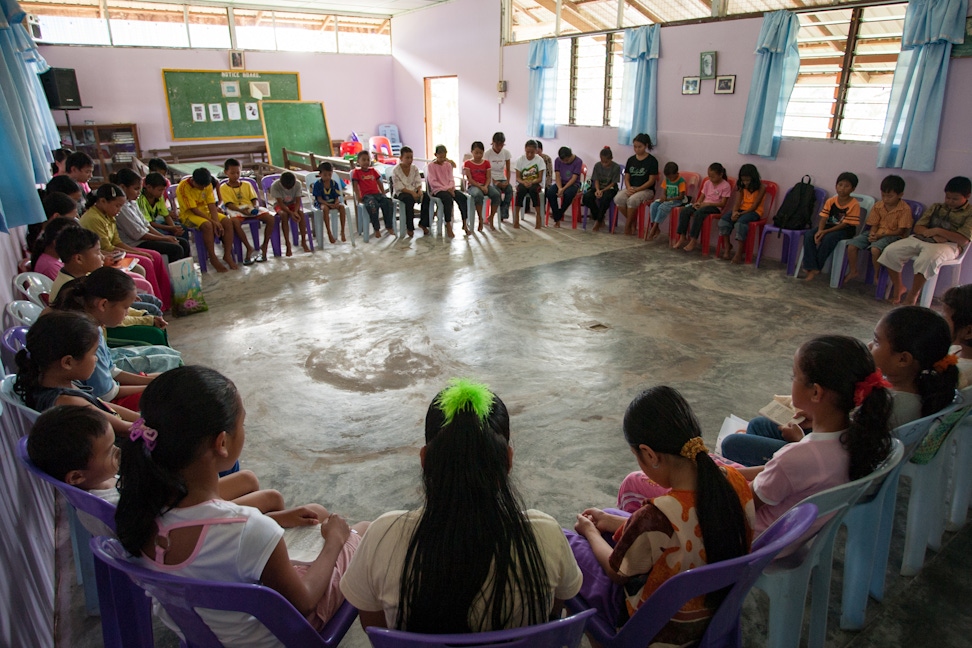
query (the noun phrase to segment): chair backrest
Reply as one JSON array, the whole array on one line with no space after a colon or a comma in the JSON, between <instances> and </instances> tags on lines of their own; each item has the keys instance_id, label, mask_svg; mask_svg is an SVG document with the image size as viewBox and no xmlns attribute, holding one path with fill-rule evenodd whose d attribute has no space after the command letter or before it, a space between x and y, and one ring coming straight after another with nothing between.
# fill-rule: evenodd
<instances>
[{"instance_id":1,"label":"chair backrest","mask_svg":"<svg viewBox=\"0 0 972 648\"><path fill-rule=\"evenodd\" d=\"M595 614L596 610L590 609L569 617L537 625L505 630L463 634L421 634L383 628L369 627L366 631L373 648L438 648L446 646L467 648L491 646L500 646L504 648L575 648L579 645L586 621Z\"/></svg>"},{"instance_id":2,"label":"chair backrest","mask_svg":"<svg viewBox=\"0 0 972 648\"><path fill-rule=\"evenodd\" d=\"M0 399L3 403L12 407L18 411L32 425L35 420L39 416L39 412L27 407L13 389L16 377L15 375L7 375L0 382Z\"/></svg>"},{"instance_id":3,"label":"chair backrest","mask_svg":"<svg viewBox=\"0 0 972 648\"><path fill-rule=\"evenodd\" d=\"M178 184L170 184L165 191L165 197L169 210L174 214L178 213L178 207L176 195Z\"/></svg>"},{"instance_id":4,"label":"chair backrest","mask_svg":"<svg viewBox=\"0 0 972 648\"><path fill-rule=\"evenodd\" d=\"M53 283L50 278L40 273L34 272L20 272L13 280L14 288L28 300L44 308L48 305L41 295L45 294L49 295L51 291Z\"/></svg>"},{"instance_id":5,"label":"chair backrest","mask_svg":"<svg viewBox=\"0 0 972 648\"><path fill-rule=\"evenodd\" d=\"M269 194L270 188L274 181L280 178L281 174L268 174L270 175L263 176L261 180L261 185L264 193L268 199L268 205L269 203Z\"/></svg>"},{"instance_id":6,"label":"chair backrest","mask_svg":"<svg viewBox=\"0 0 972 648\"><path fill-rule=\"evenodd\" d=\"M957 410L970 405L963 398L957 397L955 401L941 410L930 415L899 426L891 431L892 436L901 441L904 446L904 462L908 461L927 434L943 419Z\"/></svg>"},{"instance_id":7,"label":"chair backrest","mask_svg":"<svg viewBox=\"0 0 972 648\"><path fill-rule=\"evenodd\" d=\"M764 218L770 218L775 201L779 191L779 186L776 182L765 180L761 180L765 188L764 202Z\"/></svg>"},{"instance_id":8,"label":"chair backrest","mask_svg":"<svg viewBox=\"0 0 972 648\"><path fill-rule=\"evenodd\" d=\"M375 156L392 156L393 154L390 140L384 136L373 136L369 138L369 149Z\"/></svg>"},{"instance_id":9,"label":"chair backrest","mask_svg":"<svg viewBox=\"0 0 972 648\"><path fill-rule=\"evenodd\" d=\"M358 613L347 601L319 634L297 610L277 591L261 585L197 580L149 569L135 562L116 539L97 537L91 540L91 549L97 563L103 565L110 574L122 573L155 598L179 627L189 645L200 648L221 647L221 643L198 614L196 608L244 613L253 616L286 646L336 646Z\"/></svg>"},{"instance_id":10,"label":"chair backrest","mask_svg":"<svg viewBox=\"0 0 972 648\"><path fill-rule=\"evenodd\" d=\"M18 351L26 346L26 339L27 327L21 326L14 326L4 331L1 339L0 337L0 359L7 373L15 373L17 368L15 358Z\"/></svg>"},{"instance_id":11,"label":"chair backrest","mask_svg":"<svg viewBox=\"0 0 972 648\"><path fill-rule=\"evenodd\" d=\"M115 505L97 496L68 484L49 475L38 468L31 461L27 452L27 444L28 436L19 439L17 447L17 456L20 462L29 473L54 487L64 495L65 499L78 510L86 513L97 519L113 532L115 531ZM24 407L21 403L20 407Z\"/></svg>"},{"instance_id":12,"label":"chair backrest","mask_svg":"<svg viewBox=\"0 0 972 648\"><path fill-rule=\"evenodd\" d=\"M912 213L913 219L916 223L921 217L925 210L925 205L920 202L908 199L902 199L909 207Z\"/></svg>"},{"instance_id":13,"label":"chair backrest","mask_svg":"<svg viewBox=\"0 0 972 648\"><path fill-rule=\"evenodd\" d=\"M393 124L380 124L378 127L379 136L380 135L388 139L392 144L400 144L401 142L397 125Z\"/></svg>"},{"instance_id":14,"label":"chair backrest","mask_svg":"<svg viewBox=\"0 0 972 648\"><path fill-rule=\"evenodd\" d=\"M695 199L698 191L701 187L702 177L700 174L692 172L685 172L681 173L686 182L686 196L691 199Z\"/></svg>"},{"instance_id":15,"label":"chair backrest","mask_svg":"<svg viewBox=\"0 0 972 648\"><path fill-rule=\"evenodd\" d=\"M867 216L873 208L876 201L874 197L864 194L852 193L851 196L857 199L861 208L860 221L863 225Z\"/></svg>"},{"instance_id":16,"label":"chair backrest","mask_svg":"<svg viewBox=\"0 0 972 648\"><path fill-rule=\"evenodd\" d=\"M6 323L8 326L21 325L29 328L40 316L44 309L34 302L21 300L15 300L8 303L5 309L5 315L8 321Z\"/></svg>"},{"instance_id":17,"label":"chair backrest","mask_svg":"<svg viewBox=\"0 0 972 648\"><path fill-rule=\"evenodd\" d=\"M783 550L799 542L817 518L817 508L812 504L801 504L788 511L754 541L750 554L682 572L664 582L624 625L617 633L613 646L628 648L643 648L690 599L726 588L730 588L711 620L699 644L700 648L711 646L735 645L734 635L738 632L742 603L765 567ZM599 615L589 620L589 625L600 626L600 634L610 636L614 632Z\"/></svg>"}]
</instances>

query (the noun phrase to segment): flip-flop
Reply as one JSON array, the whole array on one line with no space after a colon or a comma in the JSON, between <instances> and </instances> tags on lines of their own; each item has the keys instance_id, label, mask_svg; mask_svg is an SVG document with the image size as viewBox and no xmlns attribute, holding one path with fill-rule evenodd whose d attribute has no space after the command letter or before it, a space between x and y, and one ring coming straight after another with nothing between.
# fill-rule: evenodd
<instances>
[{"instance_id":1,"label":"flip-flop","mask_svg":"<svg viewBox=\"0 0 972 648\"><path fill-rule=\"evenodd\" d=\"M248 266L253 265L254 261L254 259L250 258L246 258L243 262L243 266Z\"/></svg>"},{"instance_id":2,"label":"flip-flop","mask_svg":"<svg viewBox=\"0 0 972 648\"><path fill-rule=\"evenodd\" d=\"M256 262L262 263L267 261L267 257L264 253L260 253L255 259Z\"/></svg>"}]
</instances>

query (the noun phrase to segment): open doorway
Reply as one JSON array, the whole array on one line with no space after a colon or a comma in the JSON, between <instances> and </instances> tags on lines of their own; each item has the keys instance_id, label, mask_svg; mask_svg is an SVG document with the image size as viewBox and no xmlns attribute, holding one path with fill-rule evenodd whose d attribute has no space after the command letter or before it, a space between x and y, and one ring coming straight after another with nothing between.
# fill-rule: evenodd
<instances>
[{"instance_id":1,"label":"open doorway","mask_svg":"<svg viewBox=\"0 0 972 648\"><path fill-rule=\"evenodd\" d=\"M430 160L434 155L434 148L441 143L447 147L450 158L457 161L462 159L459 147L458 80L458 76L442 76L424 78L425 94L426 156Z\"/></svg>"}]
</instances>

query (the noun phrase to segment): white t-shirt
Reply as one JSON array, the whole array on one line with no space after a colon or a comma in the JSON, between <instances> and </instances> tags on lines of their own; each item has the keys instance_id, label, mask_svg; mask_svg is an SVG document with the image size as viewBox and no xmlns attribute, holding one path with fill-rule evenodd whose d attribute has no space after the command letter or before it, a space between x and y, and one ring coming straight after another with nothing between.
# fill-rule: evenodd
<instances>
[{"instance_id":1,"label":"white t-shirt","mask_svg":"<svg viewBox=\"0 0 972 648\"><path fill-rule=\"evenodd\" d=\"M180 565L162 565L143 556L139 558L143 565L155 570L203 580L244 583L258 583L268 560L283 535L283 529L273 520L252 507L240 506L224 500L213 500L189 507L172 509L157 520L161 528L193 521L219 520L221 523L209 524L200 536L201 544L192 558ZM243 613L200 609L200 616L224 645L237 647L256 648L280 647L280 642L254 617ZM155 612L164 623L182 637L182 632L156 601Z\"/></svg>"},{"instance_id":2,"label":"white t-shirt","mask_svg":"<svg viewBox=\"0 0 972 648\"><path fill-rule=\"evenodd\" d=\"M504 148L498 153L495 152L491 145L486 147L484 154L484 159L490 163L491 167L491 176L493 180L506 181L506 163L512 159L511 154L508 149Z\"/></svg>"},{"instance_id":3,"label":"white t-shirt","mask_svg":"<svg viewBox=\"0 0 972 648\"><path fill-rule=\"evenodd\" d=\"M889 424L892 430L893 429L921 418L922 405L921 398L918 394L896 391L892 393L892 409Z\"/></svg>"},{"instance_id":4,"label":"white t-shirt","mask_svg":"<svg viewBox=\"0 0 972 648\"><path fill-rule=\"evenodd\" d=\"M408 545L422 515L422 510L410 511L392 511L381 516L370 525L341 581L341 589L348 601L360 610L371 611L383 610L388 628L396 628L402 574ZM583 578L560 526L553 518L537 510L528 510L524 514L532 526L547 573L548 582L551 588L548 608L552 608L554 598L563 600L571 598L579 591ZM525 620L515 625L527 625ZM477 599L477 603L482 604L483 599Z\"/></svg>"},{"instance_id":5,"label":"white t-shirt","mask_svg":"<svg viewBox=\"0 0 972 648\"><path fill-rule=\"evenodd\" d=\"M538 155L534 155L533 159L527 159L526 155L522 155L516 162L514 167L516 171L520 171L520 180L524 181L537 182L541 181L546 169L545 161Z\"/></svg>"},{"instance_id":6,"label":"white t-shirt","mask_svg":"<svg viewBox=\"0 0 972 648\"><path fill-rule=\"evenodd\" d=\"M127 245L134 247L140 243L143 236L149 232L149 227L141 213L136 201L127 201L122 207L115 219L120 239Z\"/></svg>"}]
</instances>

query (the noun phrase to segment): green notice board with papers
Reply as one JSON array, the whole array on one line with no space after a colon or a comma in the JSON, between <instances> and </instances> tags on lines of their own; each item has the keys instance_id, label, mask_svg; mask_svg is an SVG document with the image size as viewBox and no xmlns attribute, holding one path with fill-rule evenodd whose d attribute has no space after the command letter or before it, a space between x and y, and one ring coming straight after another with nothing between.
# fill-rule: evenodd
<instances>
[{"instance_id":1,"label":"green notice board with papers","mask_svg":"<svg viewBox=\"0 0 972 648\"><path fill-rule=\"evenodd\" d=\"M264 136L258 103L262 100L300 100L299 74L294 72L172 70L162 70L163 84L166 98L173 140L225 139L260 138Z\"/></svg>"}]
</instances>

